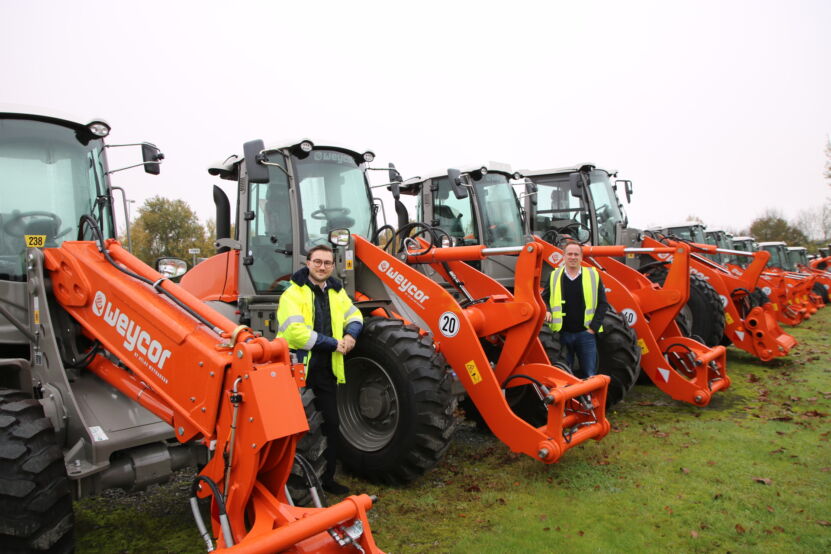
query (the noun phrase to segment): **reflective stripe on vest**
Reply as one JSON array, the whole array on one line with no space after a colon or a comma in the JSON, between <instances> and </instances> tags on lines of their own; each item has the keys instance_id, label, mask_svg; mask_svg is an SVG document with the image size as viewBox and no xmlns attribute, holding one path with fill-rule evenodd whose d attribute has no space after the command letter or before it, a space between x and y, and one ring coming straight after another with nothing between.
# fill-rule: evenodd
<instances>
[{"instance_id":1,"label":"reflective stripe on vest","mask_svg":"<svg viewBox=\"0 0 831 554\"><path fill-rule=\"evenodd\" d=\"M594 267L581 267L581 280L584 302L586 307L584 314L584 326L588 329L596 312L598 297L599 274ZM549 288L550 294L549 302L552 314L552 320L548 325L556 333L562 329L564 313L562 309L562 291L561 278L566 266L561 265L552 272Z\"/></svg>"}]
</instances>

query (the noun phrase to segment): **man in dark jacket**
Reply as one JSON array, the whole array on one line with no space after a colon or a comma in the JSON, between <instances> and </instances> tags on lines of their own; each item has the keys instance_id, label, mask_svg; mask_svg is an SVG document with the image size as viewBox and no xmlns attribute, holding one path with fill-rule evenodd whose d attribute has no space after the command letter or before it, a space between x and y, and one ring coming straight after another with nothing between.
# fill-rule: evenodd
<instances>
[{"instance_id":1,"label":"man in dark jacket","mask_svg":"<svg viewBox=\"0 0 831 554\"><path fill-rule=\"evenodd\" d=\"M348 494L349 488L335 481L339 419L337 407L337 385L345 383L344 356L354 347L363 325L362 315L353 304L340 282L331 276L334 268L334 253L328 245L320 245L312 248L307 255L306 266L294 273L290 287L281 295L277 311L278 331L277 336L286 338L290 347L306 365L307 385L315 392L315 406L324 416L323 430L328 442L325 454L327 465L323 478L323 488L328 492L339 495Z\"/></svg>"}]
</instances>

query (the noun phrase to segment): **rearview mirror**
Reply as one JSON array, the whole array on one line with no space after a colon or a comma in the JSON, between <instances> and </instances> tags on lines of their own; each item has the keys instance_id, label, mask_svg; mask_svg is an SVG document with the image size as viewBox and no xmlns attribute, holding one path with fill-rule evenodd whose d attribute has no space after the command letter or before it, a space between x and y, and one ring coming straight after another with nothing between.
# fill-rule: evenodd
<instances>
[{"instance_id":1,"label":"rearview mirror","mask_svg":"<svg viewBox=\"0 0 831 554\"><path fill-rule=\"evenodd\" d=\"M244 162L249 183L269 183L269 176L268 167L263 164L264 156L262 153L264 149L264 143L261 139L245 142L243 148Z\"/></svg>"},{"instance_id":2,"label":"rearview mirror","mask_svg":"<svg viewBox=\"0 0 831 554\"><path fill-rule=\"evenodd\" d=\"M617 188L618 183L622 183L624 185L624 189L626 197L627 203L631 203L631 197L633 190L632 180L616 180L615 185Z\"/></svg>"},{"instance_id":3,"label":"rearview mirror","mask_svg":"<svg viewBox=\"0 0 831 554\"><path fill-rule=\"evenodd\" d=\"M578 198L582 197L583 179L583 175L579 172L574 172L569 175L569 189L571 195Z\"/></svg>"},{"instance_id":4,"label":"rearview mirror","mask_svg":"<svg viewBox=\"0 0 831 554\"><path fill-rule=\"evenodd\" d=\"M390 184L390 189L395 200L400 200L400 185L403 181L401 174L398 172L393 163L389 162L388 176Z\"/></svg>"},{"instance_id":5,"label":"rearview mirror","mask_svg":"<svg viewBox=\"0 0 831 554\"><path fill-rule=\"evenodd\" d=\"M160 175L160 161L164 159L163 153L154 145L147 143L142 143L142 156L146 173L154 175Z\"/></svg>"},{"instance_id":6,"label":"rearview mirror","mask_svg":"<svg viewBox=\"0 0 831 554\"><path fill-rule=\"evenodd\" d=\"M460 170L450 168L448 171L449 182L454 194L457 199L463 199L468 197L468 192L462 182Z\"/></svg>"},{"instance_id":7,"label":"rearview mirror","mask_svg":"<svg viewBox=\"0 0 831 554\"><path fill-rule=\"evenodd\" d=\"M524 180L525 192L524 196L529 198L531 205L536 206L537 204L537 194L538 188L536 184L531 179L526 177Z\"/></svg>"}]
</instances>

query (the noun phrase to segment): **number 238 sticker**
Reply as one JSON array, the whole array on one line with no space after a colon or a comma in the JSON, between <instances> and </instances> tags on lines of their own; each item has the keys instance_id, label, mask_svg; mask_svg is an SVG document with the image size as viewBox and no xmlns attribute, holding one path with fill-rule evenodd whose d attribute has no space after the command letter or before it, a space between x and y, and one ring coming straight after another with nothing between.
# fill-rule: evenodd
<instances>
[{"instance_id":1,"label":"number 238 sticker","mask_svg":"<svg viewBox=\"0 0 831 554\"><path fill-rule=\"evenodd\" d=\"M455 313L447 311L440 315L439 322L439 332L446 337L450 338L454 337L458 333L460 326L459 318Z\"/></svg>"}]
</instances>

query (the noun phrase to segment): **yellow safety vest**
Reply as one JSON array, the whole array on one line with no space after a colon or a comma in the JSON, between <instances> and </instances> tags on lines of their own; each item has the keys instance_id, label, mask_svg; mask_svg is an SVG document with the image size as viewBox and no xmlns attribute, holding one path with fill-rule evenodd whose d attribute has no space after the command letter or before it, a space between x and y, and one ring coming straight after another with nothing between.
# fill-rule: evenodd
<instances>
[{"instance_id":1,"label":"yellow safety vest","mask_svg":"<svg viewBox=\"0 0 831 554\"><path fill-rule=\"evenodd\" d=\"M597 292L600 279L598 271L594 268L583 266L581 273L581 280L585 306L584 319L584 326L588 329L596 311L598 301ZM548 324L552 331L557 332L561 330L565 313L562 308L562 294L561 277L566 267L562 265L552 271L550 285L550 304L552 315L552 321ZM599 331L603 330L601 325Z\"/></svg>"},{"instance_id":2,"label":"yellow safety vest","mask_svg":"<svg viewBox=\"0 0 831 554\"><path fill-rule=\"evenodd\" d=\"M304 363L308 369L312 353L311 349L317 340L318 333L314 331L314 294L309 285L302 285L292 282L291 286L281 295L276 313L278 325L277 337L285 337L291 349L308 351ZM353 304L343 288L337 291L329 285L326 290L328 295L333 337L339 340L343 338L346 326L352 322L363 322L362 314ZM332 370L339 384L345 383L345 376L343 355L335 350L332 354Z\"/></svg>"}]
</instances>

